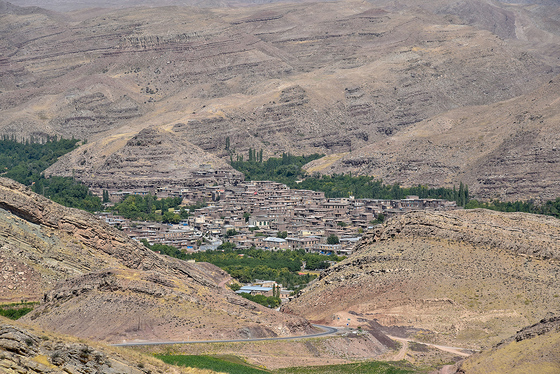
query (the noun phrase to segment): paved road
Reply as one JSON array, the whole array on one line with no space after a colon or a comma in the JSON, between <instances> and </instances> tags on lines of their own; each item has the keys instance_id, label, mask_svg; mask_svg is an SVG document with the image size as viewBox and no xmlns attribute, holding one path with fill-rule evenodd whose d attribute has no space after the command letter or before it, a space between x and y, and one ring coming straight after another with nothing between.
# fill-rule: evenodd
<instances>
[{"instance_id":1,"label":"paved road","mask_svg":"<svg viewBox=\"0 0 560 374\"><path fill-rule=\"evenodd\" d=\"M339 331L337 328L326 326L313 324L313 326L319 328L323 330L323 332L314 334L299 336L282 337L260 338L239 339L223 340L210 340L188 341L174 341L152 342L134 342L113 344L113 346L137 346L160 345L183 344L211 343L220 343L243 342L259 341L276 340L288 340L297 339L312 338L331 335Z\"/></svg>"}]
</instances>

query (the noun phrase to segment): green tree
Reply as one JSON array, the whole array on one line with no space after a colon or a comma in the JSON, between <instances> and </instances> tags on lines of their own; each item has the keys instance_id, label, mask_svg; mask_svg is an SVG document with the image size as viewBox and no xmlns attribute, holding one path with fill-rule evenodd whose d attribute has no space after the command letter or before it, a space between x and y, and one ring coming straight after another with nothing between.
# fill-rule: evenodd
<instances>
[{"instance_id":1,"label":"green tree","mask_svg":"<svg viewBox=\"0 0 560 374\"><path fill-rule=\"evenodd\" d=\"M280 231L277 233L277 237L279 238L286 239L288 235L288 232L286 231Z\"/></svg>"},{"instance_id":2,"label":"green tree","mask_svg":"<svg viewBox=\"0 0 560 374\"><path fill-rule=\"evenodd\" d=\"M103 190L102 197L103 204L104 203L108 203L110 200L109 196L109 192L107 190Z\"/></svg>"},{"instance_id":3,"label":"green tree","mask_svg":"<svg viewBox=\"0 0 560 374\"><path fill-rule=\"evenodd\" d=\"M379 224L384 222L385 220L385 215L381 213L380 213L375 220L370 221L371 224Z\"/></svg>"},{"instance_id":4,"label":"green tree","mask_svg":"<svg viewBox=\"0 0 560 374\"><path fill-rule=\"evenodd\" d=\"M466 205L466 201L465 188L462 182L460 182L458 193L457 192L458 197L456 201L458 206L464 206Z\"/></svg>"},{"instance_id":5,"label":"green tree","mask_svg":"<svg viewBox=\"0 0 560 374\"><path fill-rule=\"evenodd\" d=\"M162 223L170 223L175 224L179 223L181 219L179 215L171 211L168 211L164 213L162 217Z\"/></svg>"},{"instance_id":6,"label":"green tree","mask_svg":"<svg viewBox=\"0 0 560 374\"><path fill-rule=\"evenodd\" d=\"M339 244L339 239L337 235L333 234L331 234L327 239L327 244L333 245L335 244Z\"/></svg>"}]
</instances>

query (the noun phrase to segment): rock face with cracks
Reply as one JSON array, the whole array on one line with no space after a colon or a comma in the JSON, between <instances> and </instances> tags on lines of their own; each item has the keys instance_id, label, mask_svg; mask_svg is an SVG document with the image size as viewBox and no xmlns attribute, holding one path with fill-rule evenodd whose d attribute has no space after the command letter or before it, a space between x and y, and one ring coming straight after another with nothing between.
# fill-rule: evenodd
<instances>
[{"instance_id":1,"label":"rock face with cracks","mask_svg":"<svg viewBox=\"0 0 560 374\"><path fill-rule=\"evenodd\" d=\"M46 373L60 374L65 373L85 374L90 373L104 373L108 374L127 373L133 374L156 373L197 373L202 372L195 369L185 370L187 369L172 366L155 359L122 350L118 352L114 349L97 344L76 341L77 339L62 337L43 331L39 333L32 328L26 327L0 317L0 372L8 374L25 373L31 373L35 374Z\"/></svg>"}]
</instances>

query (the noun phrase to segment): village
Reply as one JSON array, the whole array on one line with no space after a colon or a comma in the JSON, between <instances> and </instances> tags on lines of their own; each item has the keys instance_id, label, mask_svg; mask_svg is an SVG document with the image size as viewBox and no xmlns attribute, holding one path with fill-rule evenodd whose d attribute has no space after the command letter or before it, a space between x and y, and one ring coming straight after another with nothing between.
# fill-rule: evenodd
<instances>
[{"instance_id":1,"label":"village","mask_svg":"<svg viewBox=\"0 0 560 374\"><path fill-rule=\"evenodd\" d=\"M110 200L114 204L130 194L144 195L151 194L158 198L181 197L184 206L202 202L207 205L194 210L189 217L177 224L131 221L113 213L100 212L99 217L137 240L145 240L149 243L171 245L185 252L203 251L217 248L226 241L235 244L236 248L248 248L253 247L268 250L303 249L308 252L327 254L352 255L354 245L359 241L362 233L386 218L413 210L444 210L457 209L456 202L439 199L422 199L412 195L400 200L356 199L352 197L333 199L325 198L324 192L290 189L284 184L268 181L253 181L227 185L206 185L190 187L167 186L147 190L109 191Z\"/></svg>"}]
</instances>

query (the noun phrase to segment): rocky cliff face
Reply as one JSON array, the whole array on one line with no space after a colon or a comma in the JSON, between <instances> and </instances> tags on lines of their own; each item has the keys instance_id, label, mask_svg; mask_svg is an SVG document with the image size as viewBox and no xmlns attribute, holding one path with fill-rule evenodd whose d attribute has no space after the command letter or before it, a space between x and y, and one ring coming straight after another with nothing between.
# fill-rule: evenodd
<instances>
[{"instance_id":1,"label":"rocky cliff face","mask_svg":"<svg viewBox=\"0 0 560 374\"><path fill-rule=\"evenodd\" d=\"M384 325L410 326L431 331L419 337L464 347L476 347L492 345L513 334L523 326L536 322L545 313L560 311L558 279L560 275L559 256L560 222L549 217L524 214L511 214L482 210L459 210L450 212L415 212L394 218L364 237L356 255L327 270L296 299L288 304L285 310L318 321L333 322L350 311L358 314L365 319L375 319Z\"/></svg>"},{"instance_id":2,"label":"rocky cliff face","mask_svg":"<svg viewBox=\"0 0 560 374\"><path fill-rule=\"evenodd\" d=\"M156 254L88 213L64 207L33 193L22 185L7 179L0 179L0 264L3 280L0 285L0 297L1 301L42 300L42 305L24 319L45 328L77 336L115 342L126 340L181 340L241 336L269 336L299 334L312 329L306 320L287 316L243 299L224 287L230 276L215 266L204 263L191 263Z\"/></svg>"},{"instance_id":3,"label":"rocky cliff face","mask_svg":"<svg viewBox=\"0 0 560 374\"><path fill-rule=\"evenodd\" d=\"M101 146L100 143L82 146L80 152L75 152L68 156L45 171L45 175L75 176L88 185L101 188L150 188L172 184L185 185L204 184L218 182L223 184L224 178L220 179L215 176L217 170L228 175L227 179L231 182L243 180L243 175L231 167L223 160L205 151L188 141L181 130L182 126L176 125L171 130L150 128L143 129L128 140L121 138L105 140ZM207 172L211 174L203 178L198 176L198 172Z\"/></svg>"},{"instance_id":4,"label":"rocky cliff face","mask_svg":"<svg viewBox=\"0 0 560 374\"><path fill-rule=\"evenodd\" d=\"M560 115L556 103L560 80L554 79L537 90L515 99L495 104L454 110L419 123L392 137L390 141L375 142L342 158L327 169L320 169L321 161L316 161L308 167L315 171L344 172L350 171L354 174L379 175L388 183L400 182L409 185L423 184L433 186L464 182L477 196L489 199L497 198L501 200L534 199L555 199L559 193L557 188L560 177L556 172L560 157L558 149L558 120Z\"/></svg>"}]
</instances>

